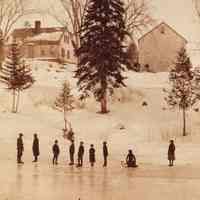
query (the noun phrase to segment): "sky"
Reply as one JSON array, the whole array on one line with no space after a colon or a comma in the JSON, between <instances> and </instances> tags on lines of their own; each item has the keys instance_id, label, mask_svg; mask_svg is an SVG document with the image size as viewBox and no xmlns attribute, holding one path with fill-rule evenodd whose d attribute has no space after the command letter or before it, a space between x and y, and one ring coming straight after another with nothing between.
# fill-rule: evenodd
<instances>
[{"instance_id":1,"label":"sky","mask_svg":"<svg viewBox=\"0 0 200 200\"><path fill-rule=\"evenodd\" d=\"M147 0L150 1L150 7L152 15L159 21L164 21L174 28L178 32L184 36L189 42L200 42L200 18L198 21L198 19L195 12L193 0ZM30 21L31 24L33 24L34 20L38 19L41 20L43 26L56 26L58 25L56 21L52 18L46 14L41 16L39 15L29 16L28 20L27 18L21 19L17 26L22 26L26 20ZM51 6L56 7L58 7L58 0L32 0L32 4L30 6L37 9L37 8L45 10L46 9Z\"/></svg>"}]
</instances>

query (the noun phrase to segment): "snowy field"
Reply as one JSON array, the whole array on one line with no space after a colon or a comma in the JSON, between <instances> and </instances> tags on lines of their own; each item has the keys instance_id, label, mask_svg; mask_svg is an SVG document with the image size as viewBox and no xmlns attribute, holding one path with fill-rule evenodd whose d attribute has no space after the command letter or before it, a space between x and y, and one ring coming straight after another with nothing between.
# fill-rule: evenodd
<instances>
[{"instance_id":1,"label":"snowy field","mask_svg":"<svg viewBox=\"0 0 200 200\"><path fill-rule=\"evenodd\" d=\"M167 199L185 200L200 199L199 187L200 183L200 132L200 113L193 110L188 114L188 137L181 137L181 113L177 110L173 111L168 109L164 99L163 88L168 87L168 73L153 74L128 72L127 87L116 91L113 97L109 99L109 105L110 113L103 115L98 114L99 106L92 97L83 103L78 100L78 92L76 88L76 80L72 78L73 65L62 67L53 63L31 61L36 81L33 87L23 94L20 104L20 112L16 114L10 113L12 96L1 85L0 94L1 101L0 106L0 142L1 146L0 157L1 164L0 169L1 173L0 180L0 200L41 200L45 199L52 200L57 199L62 200L66 199L73 200L109 200L134 199L136 196L138 200ZM76 109L69 114L69 119L72 124L76 140L76 150L80 141L84 141L86 151L83 169L72 168L68 166L69 159L68 152L69 142L62 137L63 120L62 114L53 108L54 102L62 83L66 79L71 83L72 91L76 98ZM19 132L23 132L25 150L23 159L26 165L20 167L16 163L16 139ZM130 169L122 168L120 163L125 158L127 151L130 147L135 153L140 167L136 169ZM169 139L174 139L177 148L176 153L176 166L172 168L167 167L167 152ZM34 133L38 133L40 141L40 161L37 165L32 163L32 141ZM51 147L55 139L58 139L61 150L58 166L51 166ZM97 162L95 168L91 169L88 162L88 150L90 144L94 144L97 152ZM102 168L102 143L105 139L108 143L109 151L109 164L107 169ZM142 106L143 101L147 102L147 106Z\"/></svg>"}]
</instances>

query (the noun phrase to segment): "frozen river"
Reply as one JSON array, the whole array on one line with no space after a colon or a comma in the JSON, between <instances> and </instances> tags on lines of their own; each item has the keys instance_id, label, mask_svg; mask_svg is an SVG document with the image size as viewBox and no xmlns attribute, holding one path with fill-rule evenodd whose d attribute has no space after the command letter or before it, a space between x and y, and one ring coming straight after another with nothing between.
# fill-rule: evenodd
<instances>
[{"instance_id":1,"label":"frozen river","mask_svg":"<svg viewBox=\"0 0 200 200\"><path fill-rule=\"evenodd\" d=\"M72 200L78 200L79 198L82 200L131 200L135 199L140 200L200 200L200 168L189 165L176 166L172 168L164 165L160 166L144 165L136 169L121 168L120 166L114 164L112 167L104 168L100 166L96 166L92 169L87 166L80 169L75 168L64 165L53 166L45 164L36 164L28 163L22 166L18 166L13 162L8 161L4 162L1 162L0 169L1 173L0 178L0 200Z\"/></svg>"}]
</instances>

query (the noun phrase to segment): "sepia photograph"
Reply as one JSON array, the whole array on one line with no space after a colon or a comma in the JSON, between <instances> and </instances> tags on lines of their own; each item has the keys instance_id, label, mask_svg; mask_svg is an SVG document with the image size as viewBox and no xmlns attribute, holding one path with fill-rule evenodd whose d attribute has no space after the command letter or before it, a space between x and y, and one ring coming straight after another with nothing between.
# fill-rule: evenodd
<instances>
[{"instance_id":1,"label":"sepia photograph","mask_svg":"<svg viewBox=\"0 0 200 200\"><path fill-rule=\"evenodd\" d=\"M200 200L200 37L200 0L12 0L0 0L0 189L0 200Z\"/></svg>"}]
</instances>

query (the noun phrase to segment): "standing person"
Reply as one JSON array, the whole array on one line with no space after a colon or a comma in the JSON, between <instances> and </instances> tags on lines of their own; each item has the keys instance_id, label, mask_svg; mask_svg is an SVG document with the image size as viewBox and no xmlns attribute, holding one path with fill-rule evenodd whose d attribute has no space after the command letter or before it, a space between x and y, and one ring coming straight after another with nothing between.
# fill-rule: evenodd
<instances>
[{"instance_id":1,"label":"standing person","mask_svg":"<svg viewBox=\"0 0 200 200\"><path fill-rule=\"evenodd\" d=\"M169 166L173 166L173 163L175 159L175 148L174 141L172 140L170 140L170 144L168 150L168 154Z\"/></svg>"},{"instance_id":2,"label":"standing person","mask_svg":"<svg viewBox=\"0 0 200 200\"><path fill-rule=\"evenodd\" d=\"M58 157L60 153L60 149L58 145L58 140L55 140L55 142L52 148L53 152L53 165L56 164L57 166L58 162Z\"/></svg>"},{"instance_id":3,"label":"standing person","mask_svg":"<svg viewBox=\"0 0 200 200\"><path fill-rule=\"evenodd\" d=\"M83 163L83 161L84 149L83 142L80 142L80 144L78 152L78 163L77 167L82 167Z\"/></svg>"},{"instance_id":4,"label":"standing person","mask_svg":"<svg viewBox=\"0 0 200 200\"><path fill-rule=\"evenodd\" d=\"M126 158L126 161L127 167L137 167L136 162L136 158L131 149L130 151L129 149L128 154Z\"/></svg>"},{"instance_id":5,"label":"standing person","mask_svg":"<svg viewBox=\"0 0 200 200\"><path fill-rule=\"evenodd\" d=\"M108 152L107 144L104 140L103 145L103 152L104 162L103 167L106 167L107 166L107 162Z\"/></svg>"},{"instance_id":6,"label":"standing person","mask_svg":"<svg viewBox=\"0 0 200 200\"><path fill-rule=\"evenodd\" d=\"M24 162L21 160L23 153L24 150L23 139L22 140L23 135L24 134L20 133L18 138L17 139L17 163L23 164Z\"/></svg>"},{"instance_id":7,"label":"standing person","mask_svg":"<svg viewBox=\"0 0 200 200\"><path fill-rule=\"evenodd\" d=\"M93 167L96 160L95 159L95 151L94 146L92 143L89 150L89 160L91 164L91 167Z\"/></svg>"},{"instance_id":8,"label":"standing person","mask_svg":"<svg viewBox=\"0 0 200 200\"><path fill-rule=\"evenodd\" d=\"M69 150L70 157L70 161L69 165L74 165L74 157L75 149L74 140L72 140L71 143Z\"/></svg>"},{"instance_id":9,"label":"standing person","mask_svg":"<svg viewBox=\"0 0 200 200\"><path fill-rule=\"evenodd\" d=\"M35 132L34 136L32 148L34 158L33 162L37 162L38 161L38 157L40 153L39 150L39 140L37 135Z\"/></svg>"}]
</instances>

